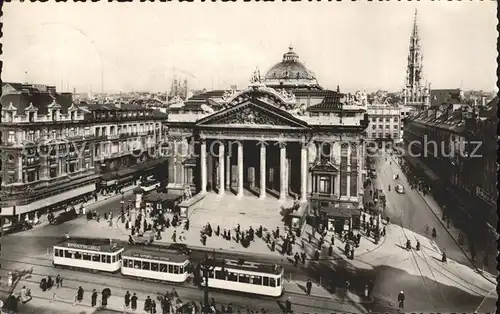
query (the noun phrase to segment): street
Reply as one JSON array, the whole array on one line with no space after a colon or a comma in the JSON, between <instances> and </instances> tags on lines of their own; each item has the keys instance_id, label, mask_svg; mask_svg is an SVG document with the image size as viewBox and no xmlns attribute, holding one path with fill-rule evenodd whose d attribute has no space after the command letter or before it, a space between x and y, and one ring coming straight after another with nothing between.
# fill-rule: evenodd
<instances>
[{"instance_id":1,"label":"street","mask_svg":"<svg viewBox=\"0 0 500 314\"><path fill-rule=\"evenodd\" d=\"M448 263L444 265L434 257L430 258L423 253L419 255L413 253L406 258L411 260L416 271L421 276L413 276L389 266L377 269L377 279L374 292L378 297L378 301L374 308L381 311L397 303L397 295L402 289L406 296L406 310L443 311L457 310L472 311L482 302L483 298L469 295L457 287L468 289L465 287L444 285L436 281L436 277L443 274L458 263L472 268L470 262L431 211L423 199L416 191L411 189L401 170L392 158L383 155L375 158L377 177L375 181L376 188L384 190L387 200L387 205L383 215L390 218L391 223L402 226L401 252L405 252L404 244L408 238L414 247L416 243L415 239L403 230L408 229L424 237L431 238L430 230L434 227L437 231L437 237L434 241L430 241L431 249L437 252L445 251L448 258L453 260L454 264ZM495 296L489 295L481 306L490 310L495 307ZM405 189L405 194L398 194L395 190L396 184L401 184ZM392 179L394 174L399 174L399 180ZM478 280L484 279L478 274ZM474 287L474 281L468 284ZM390 184L391 190L387 190ZM488 291L484 290L486 296Z\"/></svg>"},{"instance_id":2,"label":"street","mask_svg":"<svg viewBox=\"0 0 500 314\"><path fill-rule=\"evenodd\" d=\"M118 295L125 295L124 287L131 291L139 291L145 294L156 295L174 287L184 299L198 302L203 299L203 292L199 289L188 283L182 285L159 283L124 277L119 274L93 274L51 267L51 255L47 255L47 248L51 248L55 244L62 241L65 233L82 235L87 232L89 237L96 237L100 236L92 233L94 228L88 228L86 224L98 224L94 221L87 222L86 217L80 217L74 220L58 225L46 225L38 227L30 231L2 236L2 254L1 258L2 270L1 276L6 279L8 271L16 270L21 271L33 267L33 273L28 281L33 286L31 290L38 289L37 285L43 276L50 275L54 278L59 273L65 280L65 286L76 289L81 285L87 291L105 286L110 287ZM263 308L270 312L280 312L279 301L284 302L289 296L292 300L295 311L300 313L313 312L323 313L339 311L349 313L367 312L364 307L349 300L336 302L329 298L321 298L293 292L285 292L281 298L276 299L217 291L211 291L209 295L222 304L231 303L235 306L243 309L250 308L257 310L254 299L259 298L259 309ZM295 280L305 280L309 278L308 270L300 267L294 267L289 261L278 260L270 256L269 258L259 257L259 262L270 263L281 263L285 269L285 277ZM121 198L118 196L98 204L95 208L102 215L105 211L113 210L118 218ZM218 253L217 258L248 258L248 256L238 254ZM201 261L207 252L194 250L191 256L194 261ZM105 221L100 222L104 225Z\"/></svg>"}]
</instances>

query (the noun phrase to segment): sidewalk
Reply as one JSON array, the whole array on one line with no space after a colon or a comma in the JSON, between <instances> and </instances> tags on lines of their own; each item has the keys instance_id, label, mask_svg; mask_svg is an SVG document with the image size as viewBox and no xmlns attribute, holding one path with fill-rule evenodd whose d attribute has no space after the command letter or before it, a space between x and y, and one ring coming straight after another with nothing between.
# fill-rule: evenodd
<instances>
[{"instance_id":1,"label":"sidewalk","mask_svg":"<svg viewBox=\"0 0 500 314\"><path fill-rule=\"evenodd\" d=\"M99 195L97 201L93 198L85 203L83 205L86 211L91 210L100 205L105 204L109 200L116 199L122 196L119 192L118 194L109 194L106 196ZM43 214L40 219L40 222L36 225L33 226L33 228L40 228L44 226L49 224L46 214ZM126 196L130 194L130 192L137 186L128 186L121 189L124 193L124 197L126 200ZM56 211L52 212L55 218L59 213L63 212L67 209L63 209ZM78 211L80 207L81 203L79 203L74 206L76 211Z\"/></svg>"}]
</instances>

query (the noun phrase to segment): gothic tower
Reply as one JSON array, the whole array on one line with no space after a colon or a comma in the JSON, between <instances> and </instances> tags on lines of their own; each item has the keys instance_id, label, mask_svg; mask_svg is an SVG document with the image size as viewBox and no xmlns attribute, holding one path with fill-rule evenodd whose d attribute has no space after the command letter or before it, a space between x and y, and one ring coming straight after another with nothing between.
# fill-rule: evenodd
<instances>
[{"instance_id":1,"label":"gothic tower","mask_svg":"<svg viewBox=\"0 0 500 314\"><path fill-rule=\"evenodd\" d=\"M424 108L428 106L430 98L428 86L422 85L423 73L423 57L417 20L417 9L415 13L412 32L410 37L410 41L408 59L405 87L403 91L404 104L406 105Z\"/></svg>"}]
</instances>

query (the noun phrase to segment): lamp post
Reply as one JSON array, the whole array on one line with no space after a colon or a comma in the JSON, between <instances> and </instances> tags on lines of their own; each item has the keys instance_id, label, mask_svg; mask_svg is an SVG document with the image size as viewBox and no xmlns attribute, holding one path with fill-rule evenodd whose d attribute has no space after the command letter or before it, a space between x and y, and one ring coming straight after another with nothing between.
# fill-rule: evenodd
<instances>
[{"instance_id":1,"label":"lamp post","mask_svg":"<svg viewBox=\"0 0 500 314\"><path fill-rule=\"evenodd\" d=\"M211 259L206 254L204 259L200 264L200 269L203 275L204 285L204 302L203 306L202 311L203 314L211 314L210 310L209 301L209 287L208 283L209 277L209 273L214 271L215 267L217 263L214 255ZM224 264L224 260L222 260L221 265L221 272L225 274Z\"/></svg>"}]
</instances>

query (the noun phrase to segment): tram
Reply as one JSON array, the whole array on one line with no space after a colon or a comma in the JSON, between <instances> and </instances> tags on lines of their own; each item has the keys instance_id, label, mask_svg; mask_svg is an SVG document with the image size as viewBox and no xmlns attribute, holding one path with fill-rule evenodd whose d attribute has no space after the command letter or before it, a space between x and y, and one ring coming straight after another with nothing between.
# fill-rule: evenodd
<instances>
[{"instance_id":1,"label":"tram","mask_svg":"<svg viewBox=\"0 0 500 314\"><path fill-rule=\"evenodd\" d=\"M178 250L167 249L159 247L136 247L125 251L122 256L122 265L121 272L123 275L173 282L185 282L190 274L190 261L188 255Z\"/></svg>"},{"instance_id":2,"label":"tram","mask_svg":"<svg viewBox=\"0 0 500 314\"><path fill-rule=\"evenodd\" d=\"M274 297L278 297L282 295L283 291L283 277L284 271L282 267L278 265L263 264L250 262L242 260L238 261L226 259L222 261L216 261L213 270L208 272L208 286L211 288L221 289ZM202 282L203 287L207 282ZM200 274L201 278L204 274Z\"/></svg>"},{"instance_id":3,"label":"tram","mask_svg":"<svg viewBox=\"0 0 500 314\"><path fill-rule=\"evenodd\" d=\"M69 239L61 243L53 246L53 264L56 266L65 266L65 267L85 269L96 271L115 272L119 271L121 264L121 255L124 250L122 246L117 243L112 242L108 240L92 239Z\"/></svg>"}]
</instances>

